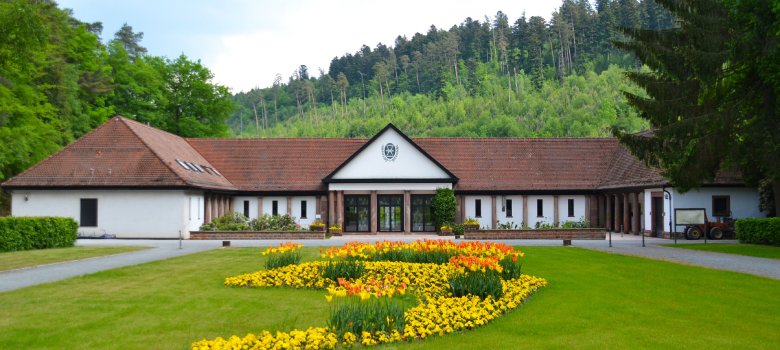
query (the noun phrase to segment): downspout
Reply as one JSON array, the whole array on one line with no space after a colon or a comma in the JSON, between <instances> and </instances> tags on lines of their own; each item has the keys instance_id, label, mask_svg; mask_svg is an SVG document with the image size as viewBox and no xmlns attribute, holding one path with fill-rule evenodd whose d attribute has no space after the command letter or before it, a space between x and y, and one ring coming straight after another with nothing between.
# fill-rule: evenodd
<instances>
[{"instance_id":1,"label":"downspout","mask_svg":"<svg viewBox=\"0 0 780 350\"><path fill-rule=\"evenodd\" d=\"M670 236L674 236L675 244L677 243L677 236L675 232L673 230L674 224L673 226L674 217L670 214L670 219L669 223L670 231ZM670 211L671 213L673 211L672 202L672 196L670 192L666 190L664 185L662 189L669 202Z\"/></svg>"}]
</instances>

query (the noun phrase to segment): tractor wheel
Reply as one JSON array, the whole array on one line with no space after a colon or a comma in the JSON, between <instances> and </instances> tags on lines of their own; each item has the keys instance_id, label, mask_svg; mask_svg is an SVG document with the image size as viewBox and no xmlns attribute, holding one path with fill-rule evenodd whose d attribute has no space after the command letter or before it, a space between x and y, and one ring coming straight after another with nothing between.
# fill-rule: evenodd
<instances>
[{"instance_id":1,"label":"tractor wheel","mask_svg":"<svg viewBox=\"0 0 780 350\"><path fill-rule=\"evenodd\" d=\"M687 230L685 235L687 240L697 240L701 238L703 234L702 235L702 230L697 226L690 226Z\"/></svg>"},{"instance_id":2,"label":"tractor wheel","mask_svg":"<svg viewBox=\"0 0 780 350\"><path fill-rule=\"evenodd\" d=\"M718 227L714 227L709 231L708 238L714 240L719 240L723 239L724 235L724 233L722 229Z\"/></svg>"}]
</instances>

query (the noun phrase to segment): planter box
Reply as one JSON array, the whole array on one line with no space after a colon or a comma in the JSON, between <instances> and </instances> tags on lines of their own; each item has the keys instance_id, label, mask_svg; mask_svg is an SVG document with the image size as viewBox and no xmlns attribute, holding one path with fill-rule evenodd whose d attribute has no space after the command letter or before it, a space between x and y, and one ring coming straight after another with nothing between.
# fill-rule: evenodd
<instances>
[{"instance_id":1,"label":"planter box","mask_svg":"<svg viewBox=\"0 0 780 350\"><path fill-rule=\"evenodd\" d=\"M446 229L441 229L439 235L442 236L451 236L453 231L450 229L444 230Z\"/></svg>"},{"instance_id":2,"label":"planter box","mask_svg":"<svg viewBox=\"0 0 780 350\"><path fill-rule=\"evenodd\" d=\"M190 240L250 240L273 239L325 239L325 232L323 231L318 232L306 231L190 231Z\"/></svg>"},{"instance_id":3,"label":"planter box","mask_svg":"<svg viewBox=\"0 0 780 350\"><path fill-rule=\"evenodd\" d=\"M311 226L309 227L310 231L315 232L324 232L325 230L325 226L323 225L321 226Z\"/></svg>"},{"instance_id":4,"label":"planter box","mask_svg":"<svg viewBox=\"0 0 780 350\"><path fill-rule=\"evenodd\" d=\"M554 229L529 229L507 230L488 230L468 231L464 232L464 239L494 240L499 239L534 239L589 240L604 240L606 236L606 228L567 229L559 228Z\"/></svg>"},{"instance_id":5,"label":"planter box","mask_svg":"<svg viewBox=\"0 0 780 350\"><path fill-rule=\"evenodd\" d=\"M480 224L464 224L464 231L478 231L480 228Z\"/></svg>"},{"instance_id":6,"label":"planter box","mask_svg":"<svg viewBox=\"0 0 780 350\"><path fill-rule=\"evenodd\" d=\"M331 235L332 236L342 236L343 230L341 229L330 229L329 232Z\"/></svg>"}]
</instances>

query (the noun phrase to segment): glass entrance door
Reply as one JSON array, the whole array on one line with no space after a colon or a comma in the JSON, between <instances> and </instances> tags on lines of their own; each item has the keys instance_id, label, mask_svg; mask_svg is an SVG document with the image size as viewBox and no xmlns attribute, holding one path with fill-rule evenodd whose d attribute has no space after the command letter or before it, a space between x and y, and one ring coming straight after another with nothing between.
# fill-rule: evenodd
<instances>
[{"instance_id":1,"label":"glass entrance door","mask_svg":"<svg viewBox=\"0 0 780 350\"><path fill-rule=\"evenodd\" d=\"M343 228L345 232L366 232L370 230L369 224L370 220L369 210L370 206L370 197L367 195L344 195L344 226Z\"/></svg>"},{"instance_id":2,"label":"glass entrance door","mask_svg":"<svg viewBox=\"0 0 780 350\"><path fill-rule=\"evenodd\" d=\"M377 195L378 207L378 213L377 217L378 221L378 227L379 231L388 232L398 232L403 231L403 195Z\"/></svg>"}]
</instances>

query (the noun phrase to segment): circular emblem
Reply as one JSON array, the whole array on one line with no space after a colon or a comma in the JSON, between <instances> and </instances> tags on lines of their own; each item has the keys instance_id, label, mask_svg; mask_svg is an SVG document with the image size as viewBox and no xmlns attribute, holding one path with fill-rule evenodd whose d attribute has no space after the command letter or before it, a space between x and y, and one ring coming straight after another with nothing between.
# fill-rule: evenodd
<instances>
[{"instance_id":1,"label":"circular emblem","mask_svg":"<svg viewBox=\"0 0 780 350\"><path fill-rule=\"evenodd\" d=\"M393 161L397 158L398 152L398 146L392 143L387 143L382 146L382 155L385 161Z\"/></svg>"}]
</instances>

